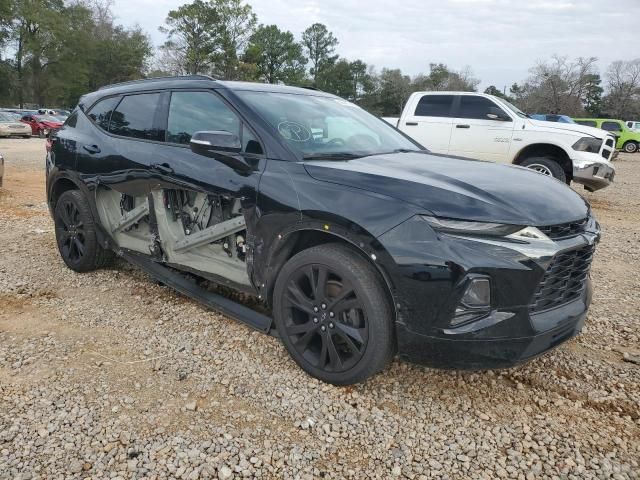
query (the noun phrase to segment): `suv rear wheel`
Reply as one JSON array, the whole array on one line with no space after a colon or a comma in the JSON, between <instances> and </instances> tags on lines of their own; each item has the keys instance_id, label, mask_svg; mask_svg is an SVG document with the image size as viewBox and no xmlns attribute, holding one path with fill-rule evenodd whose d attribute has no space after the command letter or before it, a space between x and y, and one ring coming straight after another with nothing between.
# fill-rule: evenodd
<instances>
[{"instance_id":1,"label":"suv rear wheel","mask_svg":"<svg viewBox=\"0 0 640 480\"><path fill-rule=\"evenodd\" d=\"M298 253L285 264L277 279L274 292L274 320L281 339L293 359L309 374L323 381L338 385L347 385L359 382L382 370L391 360L395 352L395 342L393 320L393 310L388 298L386 287L374 267L354 250L341 244L324 244Z\"/></svg>"},{"instance_id":2,"label":"suv rear wheel","mask_svg":"<svg viewBox=\"0 0 640 480\"><path fill-rule=\"evenodd\" d=\"M97 239L94 220L88 204L83 194L78 190L71 190L63 193L57 201L54 213L55 233L59 252L66 265L77 272L85 272L95 270L104 266L113 258L113 252L102 248Z\"/></svg>"},{"instance_id":3,"label":"suv rear wheel","mask_svg":"<svg viewBox=\"0 0 640 480\"><path fill-rule=\"evenodd\" d=\"M560 164L550 157L531 157L524 160L520 165L531 169L545 175L551 176L563 182L568 183L566 174Z\"/></svg>"},{"instance_id":4,"label":"suv rear wheel","mask_svg":"<svg viewBox=\"0 0 640 480\"><path fill-rule=\"evenodd\" d=\"M635 141L629 141L624 144L623 149L625 153L633 153L637 151L638 149L638 145Z\"/></svg>"}]
</instances>

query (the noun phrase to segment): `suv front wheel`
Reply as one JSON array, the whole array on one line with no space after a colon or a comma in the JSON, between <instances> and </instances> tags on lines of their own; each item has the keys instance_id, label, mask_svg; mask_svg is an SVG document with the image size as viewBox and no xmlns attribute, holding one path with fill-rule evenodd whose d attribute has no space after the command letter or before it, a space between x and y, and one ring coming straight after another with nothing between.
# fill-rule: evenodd
<instances>
[{"instance_id":1,"label":"suv front wheel","mask_svg":"<svg viewBox=\"0 0 640 480\"><path fill-rule=\"evenodd\" d=\"M369 262L350 247L336 243L317 246L298 253L287 262L278 276L274 291L274 319L279 336L293 359L309 374L323 381L338 385L347 385L359 382L382 370L391 360L395 352L395 341L393 319L393 309L389 301L386 287L379 274Z\"/></svg>"}]
</instances>

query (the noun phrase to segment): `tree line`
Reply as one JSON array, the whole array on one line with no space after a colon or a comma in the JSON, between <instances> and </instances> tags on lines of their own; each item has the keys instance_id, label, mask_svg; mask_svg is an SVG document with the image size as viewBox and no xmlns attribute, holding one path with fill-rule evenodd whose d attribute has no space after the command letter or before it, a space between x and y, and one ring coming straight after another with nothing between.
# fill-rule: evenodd
<instances>
[{"instance_id":1,"label":"tree line","mask_svg":"<svg viewBox=\"0 0 640 480\"><path fill-rule=\"evenodd\" d=\"M448 90L476 91L480 83L469 67L457 71L442 63L429 63L427 73L410 76L397 69L383 68L379 70L360 59L345 59L337 53L339 41L326 25L315 23L297 35L274 25L261 24L249 4L241 0L194 0L168 12L164 25L158 27L167 39L158 49L154 49L148 35L139 28L125 28L115 22L110 0L3 0L0 6L0 105L73 106L81 95L108 83L163 75L208 74L220 79L256 81L313 87L336 94L359 104L377 115L398 115L411 92L423 90L439 91ZM597 68L597 59L554 56L533 66L527 79L502 90L492 85L484 91L505 98L528 112L554 113L640 119L640 59L614 62L605 71L603 80Z\"/></svg>"}]
</instances>

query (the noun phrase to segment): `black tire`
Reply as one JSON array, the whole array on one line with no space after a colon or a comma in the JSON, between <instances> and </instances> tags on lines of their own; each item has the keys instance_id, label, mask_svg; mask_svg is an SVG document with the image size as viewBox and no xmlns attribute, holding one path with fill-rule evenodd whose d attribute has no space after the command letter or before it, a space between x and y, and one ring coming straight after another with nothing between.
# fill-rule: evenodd
<instances>
[{"instance_id":1,"label":"black tire","mask_svg":"<svg viewBox=\"0 0 640 480\"><path fill-rule=\"evenodd\" d=\"M274 321L280 337L291 356L302 369L312 376L334 385L348 385L360 382L383 369L389 364L395 354L396 346L394 323L394 311L388 297L388 290L379 274L371 264L353 249L341 244L334 243L317 246L300 252L289 260L282 269L276 281L273 302Z\"/></svg>"},{"instance_id":2,"label":"black tire","mask_svg":"<svg viewBox=\"0 0 640 480\"><path fill-rule=\"evenodd\" d=\"M623 149L625 153L635 153L638 149L638 145L636 142L632 141L628 141L623 145Z\"/></svg>"},{"instance_id":3,"label":"black tire","mask_svg":"<svg viewBox=\"0 0 640 480\"><path fill-rule=\"evenodd\" d=\"M531 157L524 160L520 165L534 170L539 173L553 177L565 183L568 183L566 174L561 165L551 157Z\"/></svg>"},{"instance_id":4,"label":"black tire","mask_svg":"<svg viewBox=\"0 0 640 480\"><path fill-rule=\"evenodd\" d=\"M78 190L71 190L63 193L57 201L54 213L54 217L56 240L61 257L67 266L71 269L78 272L86 272L95 270L105 266L113 259L113 252L105 249L100 246L97 239L94 219L84 195Z\"/></svg>"},{"instance_id":5,"label":"black tire","mask_svg":"<svg viewBox=\"0 0 640 480\"><path fill-rule=\"evenodd\" d=\"M40 129L39 131L38 129L38 137L41 138L45 138L45 135L44 130Z\"/></svg>"}]
</instances>

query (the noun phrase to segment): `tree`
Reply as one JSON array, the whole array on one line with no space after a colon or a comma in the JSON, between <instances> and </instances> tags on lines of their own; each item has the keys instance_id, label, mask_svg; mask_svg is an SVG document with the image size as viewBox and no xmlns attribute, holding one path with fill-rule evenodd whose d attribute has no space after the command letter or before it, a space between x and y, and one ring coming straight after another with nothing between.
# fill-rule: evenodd
<instances>
[{"instance_id":1,"label":"tree","mask_svg":"<svg viewBox=\"0 0 640 480\"><path fill-rule=\"evenodd\" d=\"M432 63L429 65L430 71L429 75L420 74L412 81L414 91L449 91L476 91L480 81L474 77L470 67L466 67L460 71L454 71L449 69L445 64L439 63Z\"/></svg>"},{"instance_id":2,"label":"tree","mask_svg":"<svg viewBox=\"0 0 640 480\"><path fill-rule=\"evenodd\" d=\"M402 74L401 69L389 69L383 68L379 78L379 99L378 106L382 115L396 115L402 112L404 106L413 89L411 79L409 76Z\"/></svg>"},{"instance_id":3,"label":"tree","mask_svg":"<svg viewBox=\"0 0 640 480\"><path fill-rule=\"evenodd\" d=\"M239 58L246 47L249 39L256 29L257 18L250 5L242 3L242 0L214 0L213 3L218 15L218 29L220 33L220 50L215 59L215 72L225 79L231 80L236 79L241 75Z\"/></svg>"},{"instance_id":4,"label":"tree","mask_svg":"<svg viewBox=\"0 0 640 480\"><path fill-rule=\"evenodd\" d=\"M313 79L314 86L317 86L319 76L323 67L328 67L335 63L338 57L333 55L335 48L338 44L338 40L334 36L327 28L324 24L314 23L303 32L302 37L302 43L309 60L311 63L310 73Z\"/></svg>"},{"instance_id":5,"label":"tree","mask_svg":"<svg viewBox=\"0 0 640 480\"><path fill-rule=\"evenodd\" d=\"M513 103L514 99L511 97L507 95L502 91L497 88L493 85L491 85L485 89L484 93L487 94L495 96L499 98L501 98L509 102Z\"/></svg>"},{"instance_id":6,"label":"tree","mask_svg":"<svg viewBox=\"0 0 640 480\"><path fill-rule=\"evenodd\" d=\"M251 37L245 56L245 61L256 66L256 74L259 79L269 83L277 83L300 84L304 80L306 59L303 55L301 45L295 41L293 34L288 31L280 31L276 25L260 25L256 31Z\"/></svg>"},{"instance_id":7,"label":"tree","mask_svg":"<svg viewBox=\"0 0 640 480\"><path fill-rule=\"evenodd\" d=\"M165 21L166 26L158 29L167 35L168 39L161 48L170 56L176 59L182 72L186 74L209 73L214 62L216 54L220 54L222 50L219 34L220 18L219 14L213 5L202 0L195 0L191 3L183 5L176 9L169 12Z\"/></svg>"},{"instance_id":8,"label":"tree","mask_svg":"<svg viewBox=\"0 0 640 480\"><path fill-rule=\"evenodd\" d=\"M540 61L530 69L530 77L522 87L517 98L518 105L526 111L536 111L544 113L554 113L572 115L580 115L584 113L588 97L593 95L596 91L593 83L597 75L596 57L580 57L572 61L564 56L553 55L548 61Z\"/></svg>"},{"instance_id":9,"label":"tree","mask_svg":"<svg viewBox=\"0 0 640 480\"><path fill-rule=\"evenodd\" d=\"M615 118L626 119L636 115L640 114L640 58L629 61L614 61L609 67L606 74L607 80L607 94L604 100L605 107L609 115Z\"/></svg>"}]
</instances>

